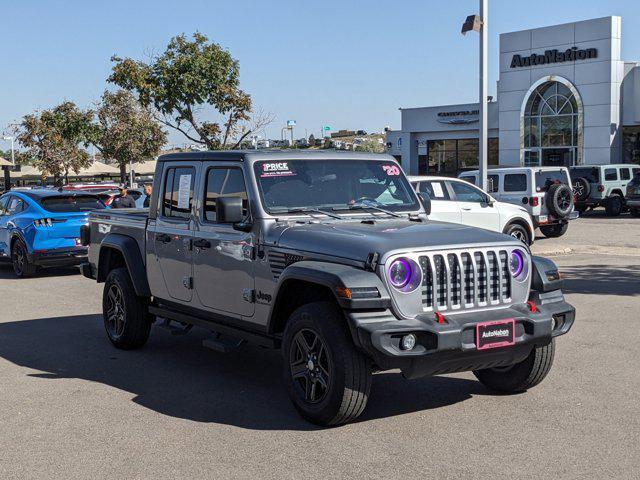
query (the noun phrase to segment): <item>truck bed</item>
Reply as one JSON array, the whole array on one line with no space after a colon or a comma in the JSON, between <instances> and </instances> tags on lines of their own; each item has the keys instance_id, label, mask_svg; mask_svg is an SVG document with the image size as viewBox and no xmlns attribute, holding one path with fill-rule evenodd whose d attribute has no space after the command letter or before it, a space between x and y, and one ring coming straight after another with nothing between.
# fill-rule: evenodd
<instances>
[{"instance_id":1,"label":"truck bed","mask_svg":"<svg viewBox=\"0 0 640 480\"><path fill-rule=\"evenodd\" d=\"M127 236L133 238L137 243L142 259L145 260L146 246L146 241L145 237L149 208L142 209L113 209L97 210L92 212L89 217L91 236L91 241L89 247L89 262L94 265L98 264L100 244L107 235L118 234Z\"/></svg>"}]
</instances>

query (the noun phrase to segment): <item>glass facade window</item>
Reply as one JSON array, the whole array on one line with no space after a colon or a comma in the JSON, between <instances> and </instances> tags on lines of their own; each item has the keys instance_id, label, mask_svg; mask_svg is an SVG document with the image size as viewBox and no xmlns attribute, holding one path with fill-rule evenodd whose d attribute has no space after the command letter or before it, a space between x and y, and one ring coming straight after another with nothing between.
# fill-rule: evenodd
<instances>
[{"instance_id":1,"label":"glass facade window","mask_svg":"<svg viewBox=\"0 0 640 480\"><path fill-rule=\"evenodd\" d=\"M460 139L432 140L427 141L427 151L428 163L419 162L419 174L425 174L455 176L461 171L478 168L479 158L479 140L476 138ZM490 138L488 142L488 165L498 165L498 138Z\"/></svg>"},{"instance_id":2,"label":"glass facade window","mask_svg":"<svg viewBox=\"0 0 640 480\"><path fill-rule=\"evenodd\" d=\"M629 163L640 164L640 126L623 126L623 163Z\"/></svg>"},{"instance_id":3,"label":"glass facade window","mask_svg":"<svg viewBox=\"0 0 640 480\"><path fill-rule=\"evenodd\" d=\"M581 114L581 104L568 86L558 81L550 81L541 84L532 92L527 100L522 121L523 131L524 166L553 165L572 166L581 163L581 152L579 147L581 143Z\"/></svg>"}]
</instances>

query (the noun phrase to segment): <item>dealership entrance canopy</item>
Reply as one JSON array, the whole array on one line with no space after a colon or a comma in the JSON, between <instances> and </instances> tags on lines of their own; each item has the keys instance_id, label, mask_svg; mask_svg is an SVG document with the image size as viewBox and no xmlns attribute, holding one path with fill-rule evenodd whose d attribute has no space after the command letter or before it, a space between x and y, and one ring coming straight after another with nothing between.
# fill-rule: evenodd
<instances>
[{"instance_id":1,"label":"dealership entrance canopy","mask_svg":"<svg viewBox=\"0 0 640 480\"><path fill-rule=\"evenodd\" d=\"M584 21L502 34L500 38L499 79L497 85L497 100L489 102L489 165L572 165L640 162L640 63L621 60L621 17L614 16ZM452 174L478 166L478 104L456 105L401 109L402 130L387 132L387 150L401 162L405 170L413 174Z\"/></svg>"}]
</instances>

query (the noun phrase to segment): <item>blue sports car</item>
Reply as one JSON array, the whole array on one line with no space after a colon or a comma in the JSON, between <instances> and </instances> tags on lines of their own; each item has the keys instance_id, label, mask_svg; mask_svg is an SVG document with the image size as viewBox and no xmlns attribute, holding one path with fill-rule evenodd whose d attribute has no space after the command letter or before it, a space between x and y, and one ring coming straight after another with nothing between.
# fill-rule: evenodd
<instances>
[{"instance_id":1,"label":"blue sports car","mask_svg":"<svg viewBox=\"0 0 640 480\"><path fill-rule=\"evenodd\" d=\"M22 277L33 275L39 267L78 265L85 260L88 248L80 244L80 229L87 221L89 212L96 209L105 209L104 205L97 196L91 193L42 189L9 191L0 196L0 260L10 260L16 275Z\"/></svg>"}]
</instances>

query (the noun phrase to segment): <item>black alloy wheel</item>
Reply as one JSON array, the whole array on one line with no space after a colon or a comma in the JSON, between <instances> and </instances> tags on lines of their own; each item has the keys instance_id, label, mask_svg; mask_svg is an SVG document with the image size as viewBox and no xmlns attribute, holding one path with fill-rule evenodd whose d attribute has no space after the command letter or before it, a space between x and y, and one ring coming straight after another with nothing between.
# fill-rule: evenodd
<instances>
[{"instance_id":1,"label":"black alloy wheel","mask_svg":"<svg viewBox=\"0 0 640 480\"><path fill-rule=\"evenodd\" d=\"M126 320L124 299L123 294L118 284L113 283L109 287L106 300L107 304L106 317L106 326L110 337L115 338L121 337L124 331Z\"/></svg>"},{"instance_id":2,"label":"black alloy wheel","mask_svg":"<svg viewBox=\"0 0 640 480\"><path fill-rule=\"evenodd\" d=\"M29 262L28 254L26 247L22 241L18 239L14 243L11 249L11 259L14 272L17 277L21 278L28 277L34 274L36 270L35 266Z\"/></svg>"},{"instance_id":3,"label":"black alloy wheel","mask_svg":"<svg viewBox=\"0 0 640 480\"><path fill-rule=\"evenodd\" d=\"M289 360L292 379L298 394L311 404L318 403L324 399L330 387L332 379L332 363L325 345L319 334L311 329L303 329L296 333L291 346Z\"/></svg>"}]
</instances>

